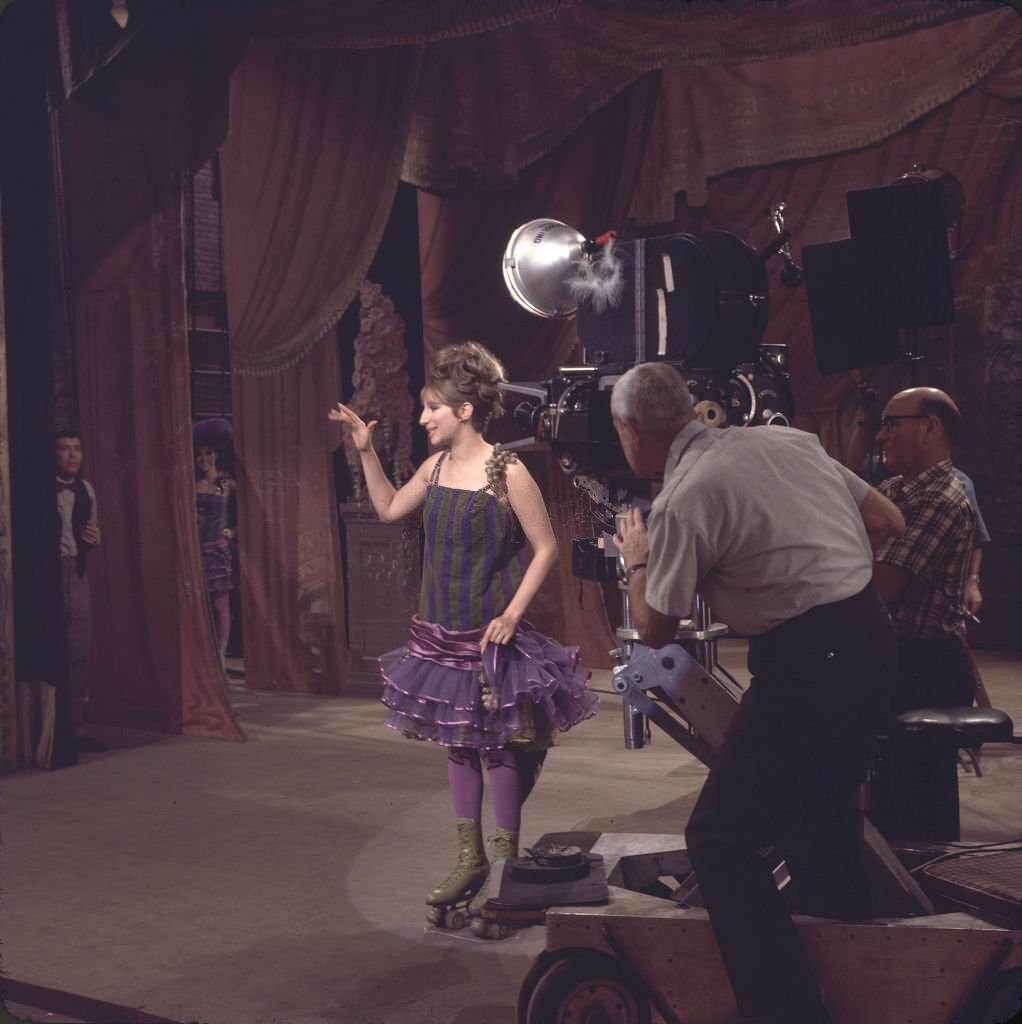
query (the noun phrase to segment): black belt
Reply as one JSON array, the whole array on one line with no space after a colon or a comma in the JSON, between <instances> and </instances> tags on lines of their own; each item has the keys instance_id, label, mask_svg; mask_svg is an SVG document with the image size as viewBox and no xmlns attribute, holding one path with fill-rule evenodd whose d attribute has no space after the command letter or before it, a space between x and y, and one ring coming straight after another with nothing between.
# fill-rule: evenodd
<instances>
[{"instance_id":1,"label":"black belt","mask_svg":"<svg viewBox=\"0 0 1022 1024\"><path fill-rule=\"evenodd\" d=\"M816 606L776 626L764 633L750 638L750 652L754 650L762 654L772 654L794 649L796 645L819 647L827 645L832 637L855 631L876 617L882 620L887 619L887 613L871 580L860 592L848 598L835 602Z\"/></svg>"}]
</instances>

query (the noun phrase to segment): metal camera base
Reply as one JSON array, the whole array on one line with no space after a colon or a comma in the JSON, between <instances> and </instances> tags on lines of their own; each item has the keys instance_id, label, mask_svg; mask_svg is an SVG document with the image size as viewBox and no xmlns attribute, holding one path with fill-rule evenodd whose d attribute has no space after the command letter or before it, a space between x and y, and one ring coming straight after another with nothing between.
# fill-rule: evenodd
<instances>
[{"instance_id":1,"label":"metal camera base","mask_svg":"<svg viewBox=\"0 0 1022 1024\"><path fill-rule=\"evenodd\" d=\"M633 834L603 834L591 849L602 856L610 882L605 906L552 907L546 911L546 946L520 987L517 1024L645 1024L658 1018L668 1024L736 1024L739 1017L706 911L677 902L687 870L683 837ZM1022 931L996 926L965 912L901 918L875 918L861 924L796 915L795 922L836 1024L995 1024L1012 1019L1022 981ZM626 886L676 887L673 894L653 896Z\"/></svg>"},{"instance_id":2,"label":"metal camera base","mask_svg":"<svg viewBox=\"0 0 1022 1024\"><path fill-rule=\"evenodd\" d=\"M545 912L546 946L523 981L518 1000L518 1024L648 1024L657 1018L667 1024L738 1024L738 1012L706 911L700 907L682 836L603 834L594 841L589 834L589 852L602 856L609 884L605 906L551 906ZM835 1024L1000 1024L1014 1018L1022 1005L1022 926L1022 889L1022 850L1018 854L1019 883L1011 928L967 912L937 913L930 897L867 818L865 832L873 915L868 921L853 923L798 915L794 918ZM692 622L684 623L677 642L655 651L637 642L626 604L613 688L624 696L626 745L637 748L647 742L649 721L699 759L710 766L743 690L716 661L716 640L727 630L714 624L708 608L698 601ZM786 872L782 862L774 868L780 888L785 884ZM573 833L558 833L557 842L571 842Z\"/></svg>"}]
</instances>

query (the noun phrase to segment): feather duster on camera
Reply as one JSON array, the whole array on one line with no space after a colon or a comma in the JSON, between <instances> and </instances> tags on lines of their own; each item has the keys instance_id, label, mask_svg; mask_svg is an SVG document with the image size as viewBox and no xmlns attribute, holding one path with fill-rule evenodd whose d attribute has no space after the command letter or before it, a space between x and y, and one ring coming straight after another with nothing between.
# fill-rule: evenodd
<instances>
[{"instance_id":1,"label":"feather duster on camera","mask_svg":"<svg viewBox=\"0 0 1022 1024\"><path fill-rule=\"evenodd\" d=\"M569 290L578 303L588 302L596 313L602 313L607 307L616 307L621 300L624 288L623 259L612 237L590 258L586 258L574 263L575 275L568 283Z\"/></svg>"}]
</instances>

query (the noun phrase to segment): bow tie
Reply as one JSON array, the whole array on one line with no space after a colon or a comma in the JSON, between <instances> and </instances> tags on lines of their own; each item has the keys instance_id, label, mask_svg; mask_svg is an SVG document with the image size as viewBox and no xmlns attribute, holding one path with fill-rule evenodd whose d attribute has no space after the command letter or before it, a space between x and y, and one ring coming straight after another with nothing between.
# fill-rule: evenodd
<instances>
[{"instance_id":1,"label":"bow tie","mask_svg":"<svg viewBox=\"0 0 1022 1024\"><path fill-rule=\"evenodd\" d=\"M74 492L75 490L75 483L66 483L60 480L56 480L56 488L57 492L65 491Z\"/></svg>"}]
</instances>

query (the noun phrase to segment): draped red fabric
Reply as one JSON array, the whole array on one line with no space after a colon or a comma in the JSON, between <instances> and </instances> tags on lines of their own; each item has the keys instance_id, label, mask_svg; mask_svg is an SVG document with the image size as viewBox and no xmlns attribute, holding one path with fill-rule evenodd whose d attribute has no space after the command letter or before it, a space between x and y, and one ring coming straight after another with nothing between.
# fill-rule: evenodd
<instances>
[{"instance_id":1,"label":"draped red fabric","mask_svg":"<svg viewBox=\"0 0 1022 1024\"><path fill-rule=\"evenodd\" d=\"M250 14L252 32L274 34L278 42L301 49L336 48L354 50L422 44L423 56L402 172L403 181L433 191L455 191L466 185L494 189L511 187L521 170L549 152L643 73L658 68L666 72L662 129L657 133L634 213L640 224L670 219L672 193L685 189L693 202L705 202L706 178L743 166L757 166L851 149L879 141L978 81L1022 34L1018 13L995 3L943 3L932 0L864 0L822 8L818 0L788 0L782 5L743 0L678 4L616 0L530 0L492 5L424 0L398 5L308 1Z\"/></svg>"},{"instance_id":2,"label":"draped red fabric","mask_svg":"<svg viewBox=\"0 0 1022 1024\"><path fill-rule=\"evenodd\" d=\"M244 375L278 371L307 353L336 322L354 296L372 258L387 219L398 178L410 94L417 76L418 50L398 48L368 53L297 53L266 45L250 47L231 80L230 132L221 150L228 289L233 369Z\"/></svg>"},{"instance_id":3,"label":"draped red fabric","mask_svg":"<svg viewBox=\"0 0 1022 1024\"><path fill-rule=\"evenodd\" d=\"M353 297L375 252L396 189L409 97L417 69L417 52L399 49L361 54L287 52L264 46L250 49L232 80L230 132L221 152L234 415L239 484L239 533L246 682L255 688L338 694L348 679L344 600L330 452L339 441L326 416L340 387L336 348L329 332Z\"/></svg>"},{"instance_id":4,"label":"draped red fabric","mask_svg":"<svg viewBox=\"0 0 1022 1024\"><path fill-rule=\"evenodd\" d=\"M610 228L623 228L647 134L659 76L651 75L639 81L584 124L572 138L524 172L515 190L437 196L419 192L420 251L424 336L427 357L445 344L474 337L489 345L505 364L510 380L537 380L549 375L567 360L577 341L573 322L538 318L514 304L503 281L500 256L515 227L536 217L554 217L593 237ZM545 611L542 626L568 642L580 645L585 662L593 667L609 665L610 632L598 584L578 582L571 574L570 539L591 534L591 526L568 479L549 457L528 460L546 496L563 557L536 604Z\"/></svg>"},{"instance_id":5,"label":"draped red fabric","mask_svg":"<svg viewBox=\"0 0 1022 1024\"><path fill-rule=\"evenodd\" d=\"M685 190L689 204L700 206L707 202L707 180L738 168L768 166L787 161L850 152L889 138L976 84L1022 46L1022 19L1013 11L1003 10L914 32L910 40L897 37L752 63L699 67L675 63L664 69L656 124L644 163L632 214L640 225L670 220L675 193Z\"/></svg>"},{"instance_id":6,"label":"draped red fabric","mask_svg":"<svg viewBox=\"0 0 1022 1024\"><path fill-rule=\"evenodd\" d=\"M254 688L337 695L348 681L347 633L331 460L326 429L326 411L335 400L339 375L335 345L321 344L284 373L244 377L233 386L238 460L239 528L245 673L246 684Z\"/></svg>"},{"instance_id":7,"label":"draped red fabric","mask_svg":"<svg viewBox=\"0 0 1022 1024\"><path fill-rule=\"evenodd\" d=\"M783 6L763 4L761 0L671 4L658 0L503 0L498 4L474 4L459 0L403 0L400 5L382 4L375 0L282 0L276 4L264 2L246 18L249 30L299 48L373 48L469 37L497 30L536 24L561 44L573 41L592 61L632 66L641 71L676 61L687 63L738 62L772 58L902 34L930 24L957 20L998 7L992 0L965 4L951 0L861 0L853 4L832 4L822 11L818 0L786 0Z\"/></svg>"},{"instance_id":8,"label":"draped red fabric","mask_svg":"<svg viewBox=\"0 0 1022 1024\"><path fill-rule=\"evenodd\" d=\"M94 626L94 680L89 718L97 721L151 731L244 738L232 714L212 637L199 558L192 466L187 330L181 209L181 177L191 158L193 110L188 106L190 64L198 50L190 43L185 58L173 45L157 52L140 49L110 74L99 76L75 93L58 113L64 149L71 299L83 442L87 457L87 478L95 485L103 541L88 563Z\"/></svg>"},{"instance_id":9,"label":"draped red fabric","mask_svg":"<svg viewBox=\"0 0 1022 1024\"><path fill-rule=\"evenodd\" d=\"M967 348L975 365L985 360L981 323L977 322L983 291L1007 257L1009 244L1022 230L1022 170L1018 158L1022 132L1017 101L1002 96L1019 95L1022 48L1016 48L1009 59L985 81L880 144L837 155L734 172L711 180L707 206L698 209L682 206L672 228L697 232L721 229L735 232L755 246L765 243L773 232L764 213L770 203L784 199L796 257L803 246L848 237L846 192L889 184L917 162L951 171L961 180L966 198L959 257L953 270L958 322L953 326L926 329L922 340L929 355L924 368L937 384L953 390L976 422L980 422L981 395L972 390L979 382L955 381L955 349ZM798 424L817 431L834 454L841 454L849 424L845 404L856 388L851 373L820 377L816 366L806 289L785 289L776 272L770 275L771 314L764 340L788 344L791 356L792 384L799 405ZM975 438L973 443L985 448L987 439Z\"/></svg>"}]
</instances>

